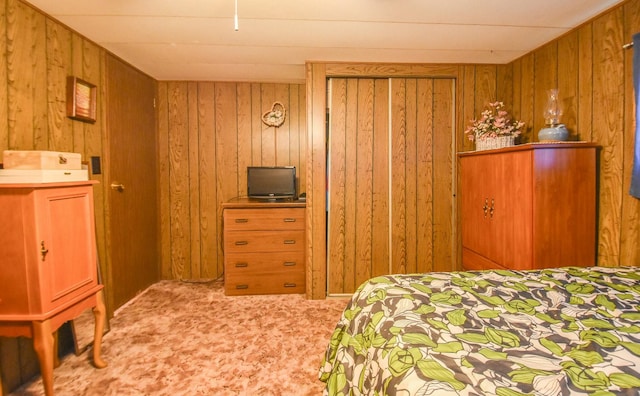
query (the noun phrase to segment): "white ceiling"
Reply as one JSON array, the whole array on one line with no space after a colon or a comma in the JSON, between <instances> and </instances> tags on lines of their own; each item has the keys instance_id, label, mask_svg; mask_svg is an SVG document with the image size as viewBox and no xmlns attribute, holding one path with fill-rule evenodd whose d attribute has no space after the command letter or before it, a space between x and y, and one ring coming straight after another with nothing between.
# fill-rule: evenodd
<instances>
[{"instance_id":1,"label":"white ceiling","mask_svg":"<svg viewBox=\"0 0 640 396\"><path fill-rule=\"evenodd\" d=\"M618 0L278 0L238 0L238 31L234 30L234 0L25 0L158 80L304 82L304 61L327 61L421 63L508 63L568 31L622 1Z\"/></svg>"}]
</instances>

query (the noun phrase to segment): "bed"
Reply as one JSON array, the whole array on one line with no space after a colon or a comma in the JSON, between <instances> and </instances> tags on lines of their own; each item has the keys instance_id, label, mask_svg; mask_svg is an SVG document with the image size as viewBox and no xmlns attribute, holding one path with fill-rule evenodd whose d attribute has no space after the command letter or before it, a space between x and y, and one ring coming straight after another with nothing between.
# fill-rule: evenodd
<instances>
[{"instance_id":1,"label":"bed","mask_svg":"<svg viewBox=\"0 0 640 396\"><path fill-rule=\"evenodd\" d=\"M326 383L324 395L496 395L505 396L528 395L640 395L640 268L568 267L530 271L479 271L382 276L371 279L360 286L348 303L332 335L319 372L320 379Z\"/></svg>"}]
</instances>

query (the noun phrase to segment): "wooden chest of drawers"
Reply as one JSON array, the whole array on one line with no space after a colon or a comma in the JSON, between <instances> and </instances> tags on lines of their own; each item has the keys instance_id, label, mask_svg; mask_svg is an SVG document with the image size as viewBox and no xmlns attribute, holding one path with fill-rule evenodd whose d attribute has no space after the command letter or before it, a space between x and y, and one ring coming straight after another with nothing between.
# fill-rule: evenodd
<instances>
[{"instance_id":1,"label":"wooden chest of drawers","mask_svg":"<svg viewBox=\"0 0 640 396\"><path fill-rule=\"evenodd\" d=\"M305 207L261 206L253 208L225 208L223 213L224 229L225 295L270 294L305 293L305 273L304 268L305 250Z\"/></svg>"}]
</instances>

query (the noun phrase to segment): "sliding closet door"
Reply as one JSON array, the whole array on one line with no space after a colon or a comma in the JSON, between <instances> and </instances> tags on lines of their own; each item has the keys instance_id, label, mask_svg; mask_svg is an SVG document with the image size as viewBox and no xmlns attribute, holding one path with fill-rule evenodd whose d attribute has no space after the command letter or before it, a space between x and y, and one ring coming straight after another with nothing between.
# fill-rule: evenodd
<instances>
[{"instance_id":1,"label":"sliding closet door","mask_svg":"<svg viewBox=\"0 0 640 396\"><path fill-rule=\"evenodd\" d=\"M352 293L360 283L371 277L383 274L449 270L453 268L453 124L454 116L453 79L392 79L334 78L329 81L328 212L327 230L328 252L328 294Z\"/></svg>"}]
</instances>

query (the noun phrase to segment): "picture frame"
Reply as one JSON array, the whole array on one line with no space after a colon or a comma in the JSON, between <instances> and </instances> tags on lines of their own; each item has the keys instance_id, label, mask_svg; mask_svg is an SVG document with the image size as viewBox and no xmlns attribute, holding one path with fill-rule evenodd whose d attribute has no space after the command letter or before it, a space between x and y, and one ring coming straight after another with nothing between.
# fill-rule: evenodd
<instances>
[{"instance_id":1,"label":"picture frame","mask_svg":"<svg viewBox=\"0 0 640 396\"><path fill-rule=\"evenodd\" d=\"M67 115L69 118L85 122L94 123L96 122L96 110L97 90L95 85L74 76L69 76L67 79Z\"/></svg>"}]
</instances>

